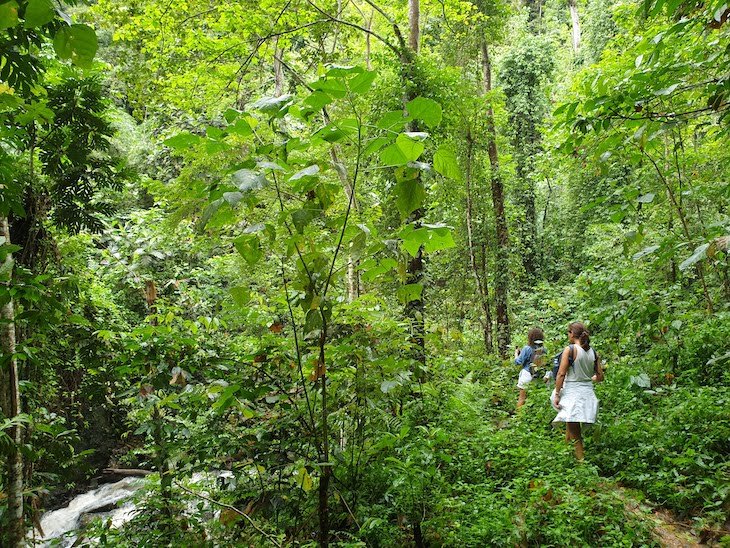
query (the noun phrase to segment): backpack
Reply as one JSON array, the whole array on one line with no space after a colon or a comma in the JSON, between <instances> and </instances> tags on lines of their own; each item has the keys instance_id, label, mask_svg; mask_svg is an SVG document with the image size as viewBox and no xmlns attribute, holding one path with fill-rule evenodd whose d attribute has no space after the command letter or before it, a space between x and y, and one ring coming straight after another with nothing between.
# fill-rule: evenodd
<instances>
[{"instance_id":1,"label":"backpack","mask_svg":"<svg viewBox=\"0 0 730 548\"><path fill-rule=\"evenodd\" d=\"M563 351L559 352L561 353L556 354L553 358L552 379L556 380L562 358ZM570 343L569 347L568 366L572 368L575 358L573 355L574 345ZM594 348L594 368L596 367L598 359L598 355Z\"/></svg>"},{"instance_id":2,"label":"backpack","mask_svg":"<svg viewBox=\"0 0 730 548\"><path fill-rule=\"evenodd\" d=\"M547 353L542 340L536 340L532 355L530 361L530 369L533 379L540 377L542 377L543 371L547 361L546 353Z\"/></svg>"},{"instance_id":3,"label":"backpack","mask_svg":"<svg viewBox=\"0 0 730 548\"><path fill-rule=\"evenodd\" d=\"M560 350L562 351L557 354L553 357L552 379L556 380L563 354L564 350ZM573 349L574 345L570 343L569 348L568 364L571 368L574 362Z\"/></svg>"}]
</instances>

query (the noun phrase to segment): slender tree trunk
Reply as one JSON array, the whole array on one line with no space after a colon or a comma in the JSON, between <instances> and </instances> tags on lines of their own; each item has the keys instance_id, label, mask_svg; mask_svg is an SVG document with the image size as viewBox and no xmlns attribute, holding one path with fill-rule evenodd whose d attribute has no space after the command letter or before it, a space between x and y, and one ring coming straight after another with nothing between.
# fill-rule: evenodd
<instances>
[{"instance_id":1,"label":"slender tree trunk","mask_svg":"<svg viewBox=\"0 0 730 548\"><path fill-rule=\"evenodd\" d=\"M329 461L329 436L327 386L327 378L325 360L325 347L327 336L327 323L323 321L322 333L320 337L319 362L318 366L322 369L323 373L320 379L321 383L320 385L322 408L321 407L322 448L322 457L320 481L318 493L319 503L318 513L319 517L319 543L321 548L328 548L329 544L329 530L330 526L329 519L329 487L331 475L331 469Z\"/></svg>"},{"instance_id":2,"label":"slender tree trunk","mask_svg":"<svg viewBox=\"0 0 730 548\"><path fill-rule=\"evenodd\" d=\"M470 132L467 136L467 157L465 182L466 186L466 222L469 256L470 264L475 281L480 305L484 313L484 317L482 321L484 336L485 349L487 353L491 353L493 349L491 315L486 287L486 269L479 270L476 259L473 231L473 201L471 184L472 174L472 166L474 142Z\"/></svg>"},{"instance_id":3,"label":"slender tree trunk","mask_svg":"<svg viewBox=\"0 0 730 548\"><path fill-rule=\"evenodd\" d=\"M643 154L647 157L652 164L660 179L664 185L671 203L673 205L678 217L687 242L691 245L695 242L690 229L681 200L681 192L678 200L670 182L657 163L646 151L642 150ZM696 264L695 269L699 276L708 310L710 314L714 314L714 307L712 299L709 292L703 268L701 264Z\"/></svg>"},{"instance_id":4,"label":"slender tree trunk","mask_svg":"<svg viewBox=\"0 0 730 548\"><path fill-rule=\"evenodd\" d=\"M375 11L376 10L372 9L366 27L368 32L365 35L366 44L365 51L366 69L371 70L372 69L371 62L371 36L370 32L372 27Z\"/></svg>"},{"instance_id":5,"label":"slender tree trunk","mask_svg":"<svg viewBox=\"0 0 730 548\"><path fill-rule=\"evenodd\" d=\"M18 425L11 427L8 434L12 441L7 453L5 487L7 499L7 518L8 527L6 539L10 548L15 548L23 545L25 534L23 515L23 463L20 448L22 441L21 428ZM0 311L2 322L0 326L0 338L4 355L0 369L0 395L3 414L11 420L21 414L18 367L15 355L16 350L15 317L14 303L11 297ZM8 253L3 264L3 278L1 282L9 292L11 286L13 263L12 255ZM11 243L8 217L0 217L0 232L7 244Z\"/></svg>"},{"instance_id":6,"label":"slender tree trunk","mask_svg":"<svg viewBox=\"0 0 730 548\"><path fill-rule=\"evenodd\" d=\"M495 283L494 287L497 330L497 342L500 355L504 358L508 356L510 343L510 328L508 312L509 272L509 237L504 204L504 188L500 173L493 108L489 105L486 122L489 136L487 145L491 171L491 189L494 212L497 241L497 246L495 259ZM489 94L492 88L491 79L491 65L487 42L483 39L481 43L483 77L485 94Z\"/></svg>"},{"instance_id":7,"label":"slender tree trunk","mask_svg":"<svg viewBox=\"0 0 730 548\"><path fill-rule=\"evenodd\" d=\"M420 0L409 0L409 46L416 54L419 50L420 40Z\"/></svg>"},{"instance_id":8,"label":"slender tree trunk","mask_svg":"<svg viewBox=\"0 0 730 548\"><path fill-rule=\"evenodd\" d=\"M401 46L401 66L406 84L405 102L415 98L418 85L414 80L416 55L419 49L420 35L420 5L419 0L409 0L409 38L407 46L403 40L397 25L394 25L394 30ZM416 346L415 359L425 366L426 362L425 337L425 303L423 293L420 298L409 302L405 305L405 314L411 324L412 338ZM406 272L406 284L417 284L422 286L425 279L423 247L421 246L415 256L408 261ZM409 215L408 222L413 224L415 228L420 228L425 213L423 208L418 208ZM411 124L411 131L419 131L417 124Z\"/></svg>"},{"instance_id":9,"label":"slender tree trunk","mask_svg":"<svg viewBox=\"0 0 730 548\"><path fill-rule=\"evenodd\" d=\"M572 44L574 53L578 54L577 53L580 47L581 37L581 33L577 0L568 0L569 7L572 23Z\"/></svg>"},{"instance_id":10,"label":"slender tree trunk","mask_svg":"<svg viewBox=\"0 0 730 548\"><path fill-rule=\"evenodd\" d=\"M274 64L273 66L274 70L275 84L275 96L277 97L283 94L284 81L283 70L283 66L281 61L283 56L283 51L278 45L278 36L275 40Z\"/></svg>"}]
</instances>

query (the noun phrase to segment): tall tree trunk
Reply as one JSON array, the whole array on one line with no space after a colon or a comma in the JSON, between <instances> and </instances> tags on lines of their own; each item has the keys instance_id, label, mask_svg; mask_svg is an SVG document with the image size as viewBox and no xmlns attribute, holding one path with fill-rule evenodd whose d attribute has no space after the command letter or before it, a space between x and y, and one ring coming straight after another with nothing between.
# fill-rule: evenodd
<instances>
[{"instance_id":1,"label":"tall tree trunk","mask_svg":"<svg viewBox=\"0 0 730 548\"><path fill-rule=\"evenodd\" d=\"M497 342L500 355L504 358L508 356L510 343L510 329L508 311L509 272L509 237L504 204L504 189L500 171L493 109L489 104L486 122L489 136L487 145L491 171L491 189L495 220L495 225L497 240L497 246L495 260L495 287L494 285L497 331ZM485 94L489 94L492 88L491 79L491 64L487 42L483 39L481 43L484 90Z\"/></svg>"},{"instance_id":2,"label":"tall tree trunk","mask_svg":"<svg viewBox=\"0 0 730 548\"><path fill-rule=\"evenodd\" d=\"M572 44L574 53L578 54L577 53L580 47L581 37L581 33L577 0L568 0L569 7L572 23Z\"/></svg>"},{"instance_id":3,"label":"tall tree trunk","mask_svg":"<svg viewBox=\"0 0 730 548\"><path fill-rule=\"evenodd\" d=\"M471 133L467 133L467 158L465 184L466 184L466 224L470 265L472 270L476 285L477 293L484 316L482 319L485 349L487 353L491 353L493 349L492 325L491 310L489 304L489 297L486 284L486 269L484 264L481 272L477 265L474 239L473 232L473 214L472 179L472 167L474 143Z\"/></svg>"},{"instance_id":4,"label":"tall tree trunk","mask_svg":"<svg viewBox=\"0 0 730 548\"><path fill-rule=\"evenodd\" d=\"M420 36L420 0L409 0L409 36L408 45L404 44L397 25L393 25L401 46L401 57L402 69L406 86L405 102L414 99L417 95L418 83L414 80L416 56L419 48ZM419 298L409 302L405 305L405 315L411 321L412 338L416 345L415 357L422 365L426 365L425 336L425 303L423 295ZM415 256L408 261L406 272L406 284L417 284L422 286L425 279L423 247L421 246ZM408 222L413 224L415 228L420 228L425 213L423 208L418 208L409 215ZM411 131L419 131L418 124L411 123Z\"/></svg>"},{"instance_id":5,"label":"tall tree trunk","mask_svg":"<svg viewBox=\"0 0 730 548\"><path fill-rule=\"evenodd\" d=\"M420 0L409 0L409 46L416 54L419 50L420 38Z\"/></svg>"},{"instance_id":6,"label":"tall tree trunk","mask_svg":"<svg viewBox=\"0 0 730 548\"><path fill-rule=\"evenodd\" d=\"M7 454L5 488L7 499L7 516L8 530L6 531L8 546L14 548L22 546L25 535L23 516L23 463L20 448L22 440L21 428L17 425L11 427L8 434L12 441ZM16 350L15 319L14 301L10 298L0 311L2 322L0 329L0 340L4 356L0 371L0 395L3 414L11 420L21 414L18 369L15 354ZM13 262L10 252L6 257L2 266L3 276L2 283L9 292L12 280ZM0 217L0 233L4 238L4 244L11 244L8 217Z\"/></svg>"}]
</instances>

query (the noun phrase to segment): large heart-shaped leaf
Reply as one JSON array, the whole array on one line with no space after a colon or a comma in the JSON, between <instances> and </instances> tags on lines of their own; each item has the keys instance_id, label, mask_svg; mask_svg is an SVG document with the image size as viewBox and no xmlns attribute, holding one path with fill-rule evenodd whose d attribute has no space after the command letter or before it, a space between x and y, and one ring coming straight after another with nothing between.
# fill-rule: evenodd
<instances>
[{"instance_id":1,"label":"large heart-shaped leaf","mask_svg":"<svg viewBox=\"0 0 730 548\"><path fill-rule=\"evenodd\" d=\"M34 28L42 26L50 22L54 19L56 12L51 0L29 0L25 12L25 19L24 24L25 28Z\"/></svg>"},{"instance_id":2,"label":"large heart-shaped leaf","mask_svg":"<svg viewBox=\"0 0 730 548\"><path fill-rule=\"evenodd\" d=\"M433 128L439 125L442 119L442 109L440 104L433 100L422 97L418 97L407 103L406 109L411 117L423 121L429 128Z\"/></svg>"},{"instance_id":3,"label":"large heart-shaped leaf","mask_svg":"<svg viewBox=\"0 0 730 548\"><path fill-rule=\"evenodd\" d=\"M451 179L457 181L461 180L461 173L455 152L451 149L441 145L434 155L433 160L434 169L443 176Z\"/></svg>"},{"instance_id":4,"label":"large heart-shaped leaf","mask_svg":"<svg viewBox=\"0 0 730 548\"><path fill-rule=\"evenodd\" d=\"M18 13L18 5L16 1L11 1L0 4L0 30L10 28L14 26L19 22Z\"/></svg>"},{"instance_id":5,"label":"large heart-shaped leaf","mask_svg":"<svg viewBox=\"0 0 730 548\"><path fill-rule=\"evenodd\" d=\"M87 68L91 67L95 55L98 48L98 43L95 31L89 26L82 24L74 24L69 26L65 26L58 30L55 36L53 44L57 55L62 59L69 59L76 65L83 68Z\"/></svg>"}]
</instances>

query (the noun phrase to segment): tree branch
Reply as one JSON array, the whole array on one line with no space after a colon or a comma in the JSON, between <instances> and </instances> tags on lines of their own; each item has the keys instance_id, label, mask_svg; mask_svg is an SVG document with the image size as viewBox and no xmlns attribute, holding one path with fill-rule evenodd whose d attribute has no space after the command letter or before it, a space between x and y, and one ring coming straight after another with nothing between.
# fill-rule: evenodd
<instances>
[{"instance_id":1,"label":"tree branch","mask_svg":"<svg viewBox=\"0 0 730 548\"><path fill-rule=\"evenodd\" d=\"M187 493L221 507L228 509L245 518L253 528L273 544L279 548L283 546L275 538L256 525L254 521L246 513L231 505L218 501L207 496L189 489L180 484L179 482L175 481L175 485L182 490Z\"/></svg>"}]
</instances>

